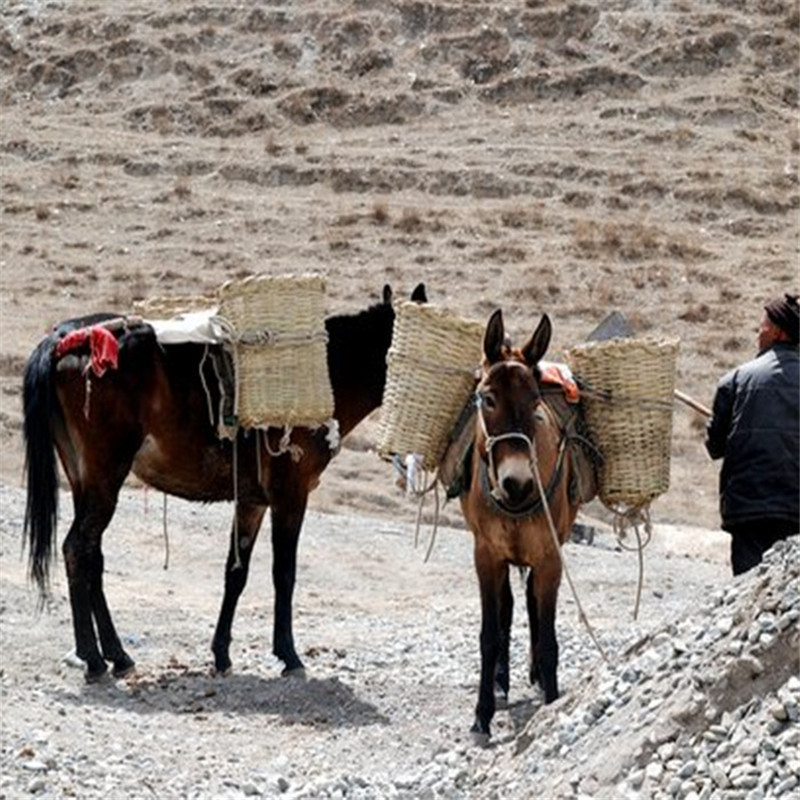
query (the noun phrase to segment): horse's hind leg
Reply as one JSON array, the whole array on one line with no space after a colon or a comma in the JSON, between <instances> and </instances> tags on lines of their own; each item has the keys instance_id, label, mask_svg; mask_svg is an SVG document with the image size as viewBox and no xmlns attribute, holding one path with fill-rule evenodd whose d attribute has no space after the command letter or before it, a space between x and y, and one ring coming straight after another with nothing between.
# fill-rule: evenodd
<instances>
[{"instance_id":1,"label":"horse's hind leg","mask_svg":"<svg viewBox=\"0 0 800 800\"><path fill-rule=\"evenodd\" d=\"M545 703L551 703L559 697L557 677L558 649L555 627L557 596L561 575L559 562L554 567L532 569L528 577L527 594L529 621L531 636L531 656L530 677L531 683L539 683L544 691Z\"/></svg>"},{"instance_id":2,"label":"horse's hind leg","mask_svg":"<svg viewBox=\"0 0 800 800\"><path fill-rule=\"evenodd\" d=\"M113 673L115 677L123 677L131 672L134 668L135 664L133 660L124 650L113 623L104 594L102 577L104 560L99 542L92 570L91 581L91 603L92 613L94 617L104 659L113 663Z\"/></svg>"},{"instance_id":3,"label":"horse's hind leg","mask_svg":"<svg viewBox=\"0 0 800 800\"><path fill-rule=\"evenodd\" d=\"M232 666L230 655L231 632L236 606L247 581L251 556L266 508L265 506L247 506L237 504L235 523L232 528L230 547L226 564L224 596L212 643L216 671L221 674L227 674ZM236 539L238 532L238 546Z\"/></svg>"},{"instance_id":4,"label":"horse's hind leg","mask_svg":"<svg viewBox=\"0 0 800 800\"><path fill-rule=\"evenodd\" d=\"M115 503L86 492L75 500L75 518L63 545L63 552L68 580L77 654L87 665L86 677L88 681L95 681L107 672L106 660L114 662L114 674L124 674L132 668L134 663L123 649L112 622L103 591L102 575L104 562L101 547L102 534L113 515ZM94 626L96 621L103 653L99 650Z\"/></svg>"}]
</instances>

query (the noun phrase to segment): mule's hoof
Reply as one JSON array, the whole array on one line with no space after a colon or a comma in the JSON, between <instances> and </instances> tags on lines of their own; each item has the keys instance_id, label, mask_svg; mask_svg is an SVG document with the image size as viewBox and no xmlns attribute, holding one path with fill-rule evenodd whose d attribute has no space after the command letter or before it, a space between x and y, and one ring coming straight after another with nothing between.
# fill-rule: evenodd
<instances>
[{"instance_id":1,"label":"mule's hoof","mask_svg":"<svg viewBox=\"0 0 800 800\"><path fill-rule=\"evenodd\" d=\"M231 666L224 668L219 668L215 666L212 669L212 674L223 678L227 678L231 675L233 671Z\"/></svg>"},{"instance_id":2,"label":"mule's hoof","mask_svg":"<svg viewBox=\"0 0 800 800\"><path fill-rule=\"evenodd\" d=\"M490 741L490 731L481 724L480 720L477 717L470 730L470 736L474 745L484 748L488 746Z\"/></svg>"},{"instance_id":3,"label":"mule's hoof","mask_svg":"<svg viewBox=\"0 0 800 800\"><path fill-rule=\"evenodd\" d=\"M495 692L495 706L496 710L503 710L508 708L508 694L502 690L496 687Z\"/></svg>"},{"instance_id":4,"label":"mule's hoof","mask_svg":"<svg viewBox=\"0 0 800 800\"><path fill-rule=\"evenodd\" d=\"M470 732L470 736L474 746L486 749L490 743L490 734L472 729Z\"/></svg>"},{"instance_id":5,"label":"mule's hoof","mask_svg":"<svg viewBox=\"0 0 800 800\"><path fill-rule=\"evenodd\" d=\"M305 668L302 666L291 668L286 668L281 672L282 676L303 681L305 681L307 677Z\"/></svg>"}]
</instances>

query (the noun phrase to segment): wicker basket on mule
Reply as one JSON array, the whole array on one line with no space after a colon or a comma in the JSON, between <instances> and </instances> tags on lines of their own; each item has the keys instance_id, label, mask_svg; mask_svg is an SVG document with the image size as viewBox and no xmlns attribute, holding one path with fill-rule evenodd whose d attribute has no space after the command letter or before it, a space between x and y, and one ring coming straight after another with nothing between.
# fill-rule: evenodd
<instances>
[{"instance_id":1,"label":"wicker basket on mule","mask_svg":"<svg viewBox=\"0 0 800 800\"><path fill-rule=\"evenodd\" d=\"M268 276L260 275L226 283L219 289L219 309L215 321L221 325L233 349L236 378L236 420L241 427L254 428L305 426L313 427L329 421L333 417L334 402L327 364L327 337L324 314L324 279L317 275L292 275Z\"/></svg>"},{"instance_id":2,"label":"wicker basket on mule","mask_svg":"<svg viewBox=\"0 0 800 800\"><path fill-rule=\"evenodd\" d=\"M423 469L434 471L439 465L456 422L475 387L476 371L481 359L484 324L463 319L444 309L433 305L405 302L397 306L392 343L387 356L387 378L380 418L378 451L382 457L420 455Z\"/></svg>"},{"instance_id":3,"label":"wicker basket on mule","mask_svg":"<svg viewBox=\"0 0 800 800\"><path fill-rule=\"evenodd\" d=\"M667 491L669 484L673 402L678 338L642 337L583 343L567 351L567 359L579 383L586 422L594 440L603 457L598 476L598 496L605 506L618 514L627 515L648 507L652 500Z\"/></svg>"}]
</instances>

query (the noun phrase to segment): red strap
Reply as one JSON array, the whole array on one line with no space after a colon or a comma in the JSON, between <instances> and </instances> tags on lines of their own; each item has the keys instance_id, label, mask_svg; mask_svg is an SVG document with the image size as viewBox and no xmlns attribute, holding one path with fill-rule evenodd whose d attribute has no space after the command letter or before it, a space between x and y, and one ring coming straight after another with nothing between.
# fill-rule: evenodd
<instances>
[{"instance_id":1,"label":"red strap","mask_svg":"<svg viewBox=\"0 0 800 800\"><path fill-rule=\"evenodd\" d=\"M60 358L65 354L81 348L88 342L90 349L90 365L92 370L97 377L101 377L110 368L115 370L118 366L118 356L119 346L115 335L102 325L97 325L87 328L82 328L71 332L64 336L58 343L55 350L56 357Z\"/></svg>"}]
</instances>

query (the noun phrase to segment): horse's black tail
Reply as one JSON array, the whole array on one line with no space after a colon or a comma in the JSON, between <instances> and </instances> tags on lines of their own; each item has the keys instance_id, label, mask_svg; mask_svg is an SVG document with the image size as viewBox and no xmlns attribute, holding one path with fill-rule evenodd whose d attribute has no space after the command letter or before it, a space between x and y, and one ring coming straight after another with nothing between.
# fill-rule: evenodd
<instances>
[{"instance_id":1,"label":"horse's black tail","mask_svg":"<svg viewBox=\"0 0 800 800\"><path fill-rule=\"evenodd\" d=\"M29 549L29 565L31 577L38 585L43 596L47 593L49 585L49 570L54 554L53 544L55 539L58 504L58 472L52 426L60 413L52 373L52 363L56 337L51 335L46 338L36 347L25 367L23 386L24 430L26 449L27 496L23 533L23 538L27 537Z\"/></svg>"}]
</instances>

